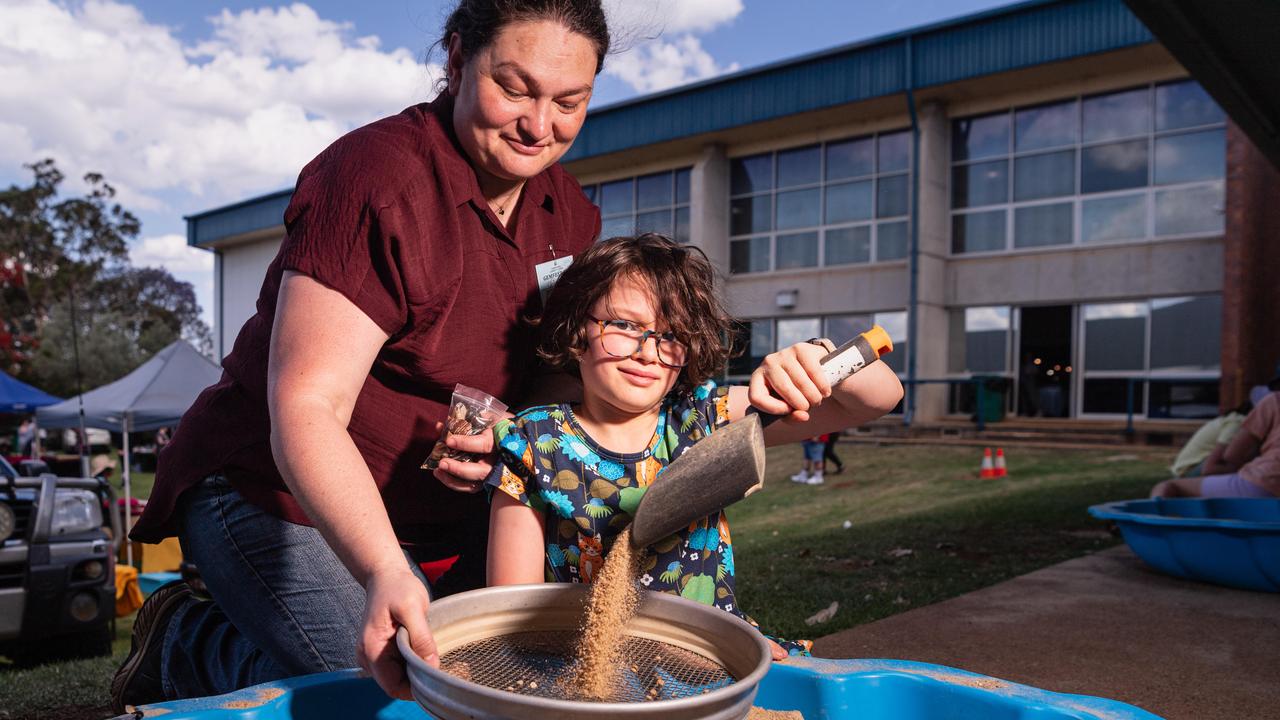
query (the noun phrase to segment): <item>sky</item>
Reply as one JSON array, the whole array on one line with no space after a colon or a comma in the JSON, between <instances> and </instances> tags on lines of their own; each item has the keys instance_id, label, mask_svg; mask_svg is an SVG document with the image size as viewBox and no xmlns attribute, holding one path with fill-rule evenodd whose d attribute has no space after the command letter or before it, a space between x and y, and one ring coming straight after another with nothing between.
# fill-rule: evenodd
<instances>
[{"instance_id":1,"label":"sky","mask_svg":"<svg viewBox=\"0 0 1280 720\"><path fill-rule=\"evenodd\" d=\"M99 172L118 190L118 200L142 220L142 232L130 251L134 266L161 266L194 285L207 322L212 326L212 253L187 247L183 217L291 186L304 164L344 132L432 97L440 56L427 53L454 2L447 0L314 0L282 4L264 0L0 0L0 187L31 182L25 164L52 157L68 179L63 193L79 194L84 173ZM1008 4L1007 0L918 0L909 3L860 0L604 0L618 51L608 57L591 105L597 107L704 79Z\"/></svg>"}]
</instances>

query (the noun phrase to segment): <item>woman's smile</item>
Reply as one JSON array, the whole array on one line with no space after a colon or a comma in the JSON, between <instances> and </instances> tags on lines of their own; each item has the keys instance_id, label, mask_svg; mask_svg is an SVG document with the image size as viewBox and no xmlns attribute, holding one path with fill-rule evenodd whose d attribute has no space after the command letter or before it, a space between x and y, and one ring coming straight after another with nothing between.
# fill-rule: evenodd
<instances>
[{"instance_id":1,"label":"woman's smile","mask_svg":"<svg viewBox=\"0 0 1280 720\"><path fill-rule=\"evenodd\" d=\"M541 142L533 144L527 144L518 138L504 137L504 140L517 152L524 155L535 156L543 152L550 144Z\"/></svg>"}]
</instances>

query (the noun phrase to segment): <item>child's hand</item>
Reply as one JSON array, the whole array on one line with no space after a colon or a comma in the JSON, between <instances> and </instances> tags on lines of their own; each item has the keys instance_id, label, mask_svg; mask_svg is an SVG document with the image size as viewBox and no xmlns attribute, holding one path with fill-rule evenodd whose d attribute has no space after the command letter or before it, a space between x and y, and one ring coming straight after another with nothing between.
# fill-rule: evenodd
<instances>
[{"instance_id":1,"label":"child's hand","mask_svg":"<svg viewBox=\"0 0 1280 720\"><path fill-rule=\"evenodd\" d=\"M447 457L441 459L433 474L441 483L453 490L461 492L474 493L482 489L484 481L492 469L494 460L493 434L489 432L482 432L476 435L457 435L445 432L445 443L449 448L469 453L479 458L473 462L467 462ZM436 426L437 432L443 432L443 423L437 421Z\"/></svg>"},{"instance_id":2,"label":"child's hand","mask_svg":"<svg viewBox=\"0 0 1280 720\"><path fill-rule=\"evenodd\" d=\"M789 655L788 651L779 644L770 638L766 638L767 641L770 647L771 656L773 661L779 661L787 659Z\"/></svg>"},{"instance_id":3,"label":"child's hand","mask_svg":"<svg viewBox=\"0 0 1280 720\"><path fill-rule=\"evenodd\" d=\"M751 405L764 412L775 415L788 416L795 421L804 422L809 420L809 410L818 405L831 394L831 389L821 372L820 360L829 351L825 347L804 341L770 354L752 374L749 385L748 398Z\"/></svg>"}]
</instances>

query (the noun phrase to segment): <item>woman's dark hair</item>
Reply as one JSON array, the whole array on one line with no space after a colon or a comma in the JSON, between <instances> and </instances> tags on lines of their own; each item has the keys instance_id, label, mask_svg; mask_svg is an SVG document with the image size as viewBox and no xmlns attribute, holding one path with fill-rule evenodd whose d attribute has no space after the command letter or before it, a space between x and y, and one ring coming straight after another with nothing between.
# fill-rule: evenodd
<instances>
[{"instance_id":1,"label":"woman's dark hair","mask_svg":"<svg viewBox=\"0 0 1280 720\"><path fill-rule=\"evenodd\" d=\"M662 235L649 233L634 237L617 237L597 243L576 258L558 280L547 300L547 309L539 323L541 333L539 355L552 366L577 374L579 358L586 352L591 338L591 309L600 298L608 294L613 284L622 278L633 278L652 289L658 321L665 324L688 349L688 361L677 379L675 390L689 391L723 370L731 351L725 340L730 336L731 320L715 291L715 273L704 253L696 247L678 244Z\"/></svg>"},{"instance_id":2,"label":"woman's dark hair","mask_svg":"<svg viewBox=\"0 0 1280 720\"><path fill-rule=\"evenodd\" d=\"M545 20L560 22L569 30L585 37L595 45L597 58L596 75L602 70L605 57L610 47L610 34L601 0L460 0L446 21L437 44L446 54L446 62L451 37L456 33L460 36L463 56L467 61L477 52L489 46L503 28L512 23Z\"/></svg>"}]
</instances>

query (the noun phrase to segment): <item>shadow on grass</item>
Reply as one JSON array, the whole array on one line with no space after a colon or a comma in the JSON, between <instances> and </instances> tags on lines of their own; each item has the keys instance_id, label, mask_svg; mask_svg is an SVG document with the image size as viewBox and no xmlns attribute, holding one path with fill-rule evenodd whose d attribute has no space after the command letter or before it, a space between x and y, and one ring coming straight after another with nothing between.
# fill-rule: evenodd
<instances>
[{"instance_id":1,"label":"shadow on grass","mask_svg":"<svg viewBox=\"0 0 1280 720\"><path fill-rule=\"evenodd\" d=\"M730 511L740 605L769 632L788 638L814 638L958 595L1119 543L1104 524L1086 515L1089 504L1143 495L1165 475L1166 457L1162 454L1105 461L1107 451L1019 451L1010 466L1010 478L979 481L976 470L981 453L970 448L855 448L845 449L847 472L829 476L823 487L798 486L785 480L800 458L792 448L771 449L767 488ZM829 621L810 626L804 620L836 600L840 609Z\"/></svg>"},{"instance_id":2,"label":"shadow on grass","mask_svg":"<svg viewBox=\"0 0 1280 720\"><path fill-rule=\"evenodd\" d=\"M0 720L99 720L115 715L110 710L109 689L112 677L127 655L134 615L117 619L111 656L46 663L30 667L17 667L0 657Z\"/></svg>"}]
</instances>

